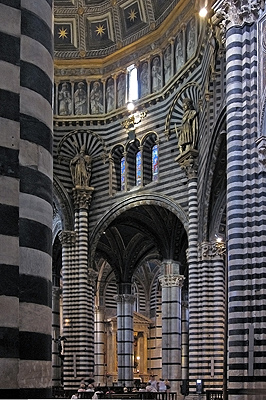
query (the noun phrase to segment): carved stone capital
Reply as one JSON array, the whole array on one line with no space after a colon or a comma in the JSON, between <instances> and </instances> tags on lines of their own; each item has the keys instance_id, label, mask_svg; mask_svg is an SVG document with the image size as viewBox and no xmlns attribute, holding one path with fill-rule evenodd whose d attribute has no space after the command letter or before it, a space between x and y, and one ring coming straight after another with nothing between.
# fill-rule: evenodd
<instances>
[{"instance_id":1,"label":"carved stone capital","mask_svg":"<svg viewBox=\"0 0 266 400\"><path fill-rule=\"evenodd\" d=\"M90 204L92 196L94 189L93 187L83 188L77 188L77 187L73 189L72 190L74 202L74 208L77 209L81 209L81 208L85 209L89 209Z\"/></svg>"},{"instance_id":2,"label":"carved stone capital","mask_svg":"<svg viewBox=\"0 0 266 400\"><path fill-rule=\"evenodd\" d=\"M158 277L159 281L162 287L174 287L172 286L182 287L185 279L186 278L182 275L163 275Z\"/></svg>"},{"instance_id":3,"label":"carved stone capital","mask_svg":"<svg viewBox=\"0 0 266 400\"><path fill-rule=\"evenodd\" d=\"M89 268L88 271L88 285L93 286L95 285L95 282L98 276L98 275L97 271L96 271L91 268Z\"/></svg>"},{"instance_id":4,"label":"carved stone capital","mask_svg":"<svg viewBox=\"0 0 266 400\"><path fill-rule=\"evenodd\" d=\"M59 239L62 245L71 245L75 244L76 240L76 232L74 231L63 231L59 233Z\"/></svg>"},{"instance_id":5,"label":"carved stone capital","mask_svg":"<svg viewBox=\"0 0 266 400\"><path fill-rule=\"evenodd\" d=\"M266 136L260 136L256 141L256 143L258 151L258 157L259 161L263 167L264 166L266 165Z\"/></svg>"},{"instance_id":6,"label":"carved stone capital","mask_svg":"<svg viewBox=\"0 0 266 400\"><path fill-rule=\"evenodd\" d=\"M62 293L62 289L59 287L53 286L52 289L52 293L53 297L59 298L59 297Z\"/></svg>"},{"instance_id":7,"label":"carved stone capital","mask_svg":"<svg viewBox=\"0 0 266 400\"><path fill-rule=\"evenodd\" d=\"M135 295L127 294L118 294L120 295L115 295L114 298L117 303L123 303L121 302L126 303L124 302L128 303L133 304L136 298Z\"/></svg>"},{"instance_id":8,"label":"carved stone capital","mask_svg":"<svg viewBox=\"0 0 266 400\"><path fill-rule=\"evenodd\" d=\"M176 159L177 162L185 172L187 176L188 179L192 179L197 177L198 161L198 151L194 149L190 149L180 154Z\"/></svg>"},{"instance_id":9,"label":"carved stone capital","mask_svg":"<svg viewBox=\"0 0 266 400\"><path fill-rule=\"evenodd\" d=\"M264 6L264 1L248 0L225 0L219 2L217 12L216 10L216 15L220 18L225 20L227 27L236 26L236 25L241 26L245 24L245 23L250 24L255 22L259 17L260 11Z\"/></svg>"},{"instance_id":10,"label":"carved stone capital","mask_svg":"<svg viewBox=\"0 0 266 400\"><path fill-rule=\"evenodd\" d=\"M211 242L203 242L198 245L199 251L199 255L201 255L201 259L212 259L215 257L223 257L226 251L226 244L223 242L213 241Z\"/></svg>"}]
</instances>

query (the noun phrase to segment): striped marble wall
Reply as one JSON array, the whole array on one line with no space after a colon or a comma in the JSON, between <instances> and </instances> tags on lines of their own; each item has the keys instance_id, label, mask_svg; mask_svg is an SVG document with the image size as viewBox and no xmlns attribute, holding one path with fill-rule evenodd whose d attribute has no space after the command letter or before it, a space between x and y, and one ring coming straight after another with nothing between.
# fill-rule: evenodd
<instances>
[{"instance_id":1,"label":"striped marble wall","mask_svg":"<svg viewBox=\"0 0 266 400\"><path fill-rule=\"evenodd\" d=\"M0 202L1 226L0 238L1 300L1 334L2 340L0 366L6 373L0 376L1 397L46 397L50 395L51 379L51 254L52 233L52 115L53 61L52 30L52 0L42 0L37 2L13 0L8 1L0 0L0 17L1 21L0 34L0 93L1 103L0 118L1 134L0 138L1 168L0 182L1 186Z\"/></svg>"},{"instance_id":2,"label":"striped marble wall","mask_svg":"<svg viewBox=\"0 0 266 400\"><path fill-rule=\"evenodd\" d=\"M265 392L265 348L265 308L262 303L265 298L265 229L266 225L265 214L265 172L260 170L255 142L257 135L257 33L256 25L244 24L240 26L236 23L230 26L227 32L227 102L228 106L227 121L228 181L227 191L228 235L228 328L229 340L228 344L229 394L235 399L253 398ZM249 397L252 389L253 397Z\"/></svg>"}]
</instances>

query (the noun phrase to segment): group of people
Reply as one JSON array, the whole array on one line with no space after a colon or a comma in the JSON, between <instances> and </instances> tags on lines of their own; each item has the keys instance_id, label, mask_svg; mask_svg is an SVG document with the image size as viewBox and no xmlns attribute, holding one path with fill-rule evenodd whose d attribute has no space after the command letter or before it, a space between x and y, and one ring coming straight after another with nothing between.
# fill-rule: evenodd
<instances>
[{"instance_id":1,"label":"group of people","mask_svg":"<svg viewBox=\"0 0 266 400\"><path fill-rule=\"evenodd\" d=\"M81 398L81 393L84 392L92 392L94 393L92 397L92 399L98 399L97 390L95 390L93 383L89 383L87 386L84 379L83 379L80 384L80 386L76 393L73 394L71 398L72 399L77 399Z\"/></svg>"},{"instance_id":2,"label":"group of people","mask_svg":"<svg viewBox=\"0 0 266 400\"><path fill-rule=\"evenodd\" d=\"M155 377L156 376L151 376L151 378L148 382L145 388L145 390L144 391L142 387L142 391L151 392L166 392L170 390L170 383L166 378L165 380L161 378L160 378L158 382Z\"/></svg>"}]
</instances>

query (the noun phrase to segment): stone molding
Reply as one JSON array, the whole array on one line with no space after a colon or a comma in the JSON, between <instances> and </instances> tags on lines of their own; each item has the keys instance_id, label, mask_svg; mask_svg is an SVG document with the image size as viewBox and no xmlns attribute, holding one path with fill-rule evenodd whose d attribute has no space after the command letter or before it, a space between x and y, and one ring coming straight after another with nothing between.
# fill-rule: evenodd
<instances>
[{"instance_id":1,"label":"stone molding","mask_svg":"<svg viewBox=\"0 0 266 400\"><path fill-rule=\"evenodd\" d=\"M257 21L259 17L261 11L264 7L263 1L238 0L226 0L218 2L214 7L215 12L218 19L222 19L226 21L227 28L233 26L241 26L245 24L251 24Z\"/></svg>"},{"instance_id":2,"label":"stone molding","mask_svg":"<svg viewBox=\"0 0 266 400\"><path fill-rule=\"evenodd\" d=\"M115 295L114 298L117 303L121 303L124 302L128 303L133 304L136 298L135 295L127 294L118 294L120 295Z\"/></svg>"},{"instance_id":3,"label":"stone molding","mask_svg":"<svg viewBox=\"0 0 266 400\"><path fill-rule=\"evenodd\" d=\"M74 208L77 209L86 209L88 210L90 206L92 195L94 189L93 187L83 188L78 188L76 187L72 189L72 190L74 202Z\"/></svg>"},{"instance_id":4,"label":"stone molding","mask_svg":"<svg viewBox=\"0 0 266 400\"><path fill-rule=\"evenodd\" d=\"M256 141L256 143L258 151L258 159L262 167L263 165L263 168L266 164L266 136L260 136Z\"/></svg>"},{"instance_id":5,"label":"stone molding","mask_svg":"<svg viewBox=\"0 0 266 400\"><path fill-rule=\"evenodd\" d=\"M98 276L98 273L94 270L91 268L89 268L88 271L88 285L93 286L95 285L95 282Z\"/></svg>"},{"instance_id":6,"label":"stone molding","mask_svg":"<svg viewBox=\"0 0 266 400\"><path fill-rule=\"evenodd\" d=\"M211 260L216 257L220 257L222 258L226 252L226 244L223 242L211 241L213 242L205 242L207 241L200 243L198 246L199 253L199 257L202 259L207 259Z\"/></svg>"},{"instance_id":7,"label":"stone molding","mask_svg":"<svg viewBox=\"0 0 266 400\"><path fill-rule=\"evenodd\" d=\"M185 172L188 179L192 179L197 178L198 162L198 151L194 149L189 149L191 150L186 151L178 156L175 160L181 167Z\"/></svg>"},{"instance_id":8,"label":"stone molding","mask_svg":"<svg viewBox=\"0 0 266 400\"><path fill-rule=\"evenodd\" d=\"M59 233L59 239L62 245L71 245L75 244L76 240L76 232L74 231L63 231Z\"/></svg>"},{"instance_id":9,"label":"stone molding","mask_svg":"<svg viewBox=\"0 0 266 400\"><path fill-rule=\"evenodd\" d=\"M174 287L172 286L182 287L185 279L186 278L182 275L163 275L158 277L159 281L162 287Z\"/></svg>"}]
</instances>

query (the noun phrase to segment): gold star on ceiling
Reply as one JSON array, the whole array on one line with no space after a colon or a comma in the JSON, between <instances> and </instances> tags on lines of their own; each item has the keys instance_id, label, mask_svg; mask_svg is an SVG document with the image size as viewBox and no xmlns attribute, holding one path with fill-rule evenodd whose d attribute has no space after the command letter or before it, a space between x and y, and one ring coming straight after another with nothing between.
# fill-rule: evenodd
<instances>
[{"instance_id":1,"label":"gold star on ceiling","mask_svg":"<svg viewBox=\"0 0 266 400\"><path fill-rule=\"evenodd\" d=\"M98 33L96 34L101 36L104 35L106 28L103 27L105 26L98 24L100 25L96 27L96 31L94 32Z\"/></svg>"},{"instance_id":2,"label":"gold star on ceiling","mask_svg":"<svg viewBox=\"0 0 266 400\"><path fill-rule=\"evenodd\" d=\"M58 33L59 37L60 38L65 39L63 38L67 38L68 32L67 33L67 28L62 28L64 27L60 28Z\"/></svg>"},{"instance_id":3,"label":"gold star on ceiling","mask_svg":"<svg viewBox=\"0 0 266 400\"><path fill-rule=\"evenodd\" d=\"M137 17L137 11L135 9L131 9L129 13L128 19L132 22L134 22L134 21Z\"/></svg>"}]
</instances>

